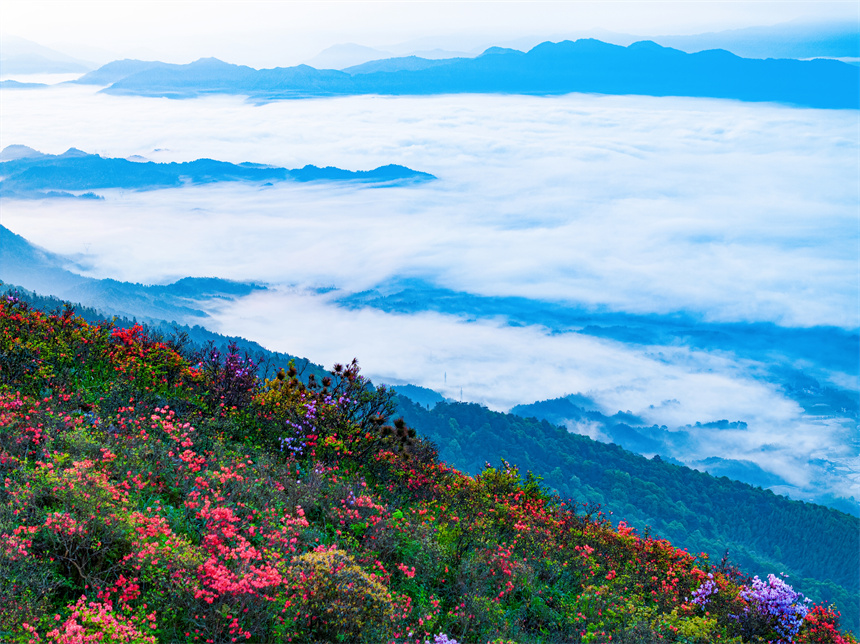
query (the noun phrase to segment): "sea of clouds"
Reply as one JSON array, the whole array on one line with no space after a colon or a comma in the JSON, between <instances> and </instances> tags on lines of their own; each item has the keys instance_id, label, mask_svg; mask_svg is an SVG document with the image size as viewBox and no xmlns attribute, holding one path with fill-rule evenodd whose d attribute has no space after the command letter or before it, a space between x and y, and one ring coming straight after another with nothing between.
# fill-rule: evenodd
<instances>
[{"instance_id":1,"label":"sea of clouds","mask_svg":"<svg viewBox=\"0 0 860 644\"><path fill-rule=\"evenodd\" d=\"M185 161L203 157L297 168L309 164L364 170L394 162L438 176L438 182L401 187L284 183L264 187L229 183L145 192L103 191L105 201L3 201L2 224L38 245L86 264L90 276L159 284L187 276L212 276L269 283L272 289L212 308L211 328L327 364L358 357L366 373L378 380L413 383L497 409L576 392L587 394L609 413L628 409L648 422L671 427L722 419L747 421L747 432L712 432L710 454L754 461L802 488L816 475L806 464L811 456L840 464L839 494L856 489L857 466L850 423L810 417L753 363L734 354L675 346L646 347L532 326L514 327L502 319L424 312L395 314L373 309L350 310L336 305L339 295L373 288L397 278L417 278L445 288L487 296L514 296L638 314L688 314L707 322L771 322L785 326L858 328L858 133L856 113L707 99L577 95L554 97L455 95L428 97L355 97L252 104L239 97L212 97L182 101L104 95L94 88L69 85L37 90L5 90L0 103L0 146L24 144L46 153L60 153L71 147L112 157L140 155L154 161ZM827 373L830 383L856 388L857 373Z\"/></svg>"}]
</instances>

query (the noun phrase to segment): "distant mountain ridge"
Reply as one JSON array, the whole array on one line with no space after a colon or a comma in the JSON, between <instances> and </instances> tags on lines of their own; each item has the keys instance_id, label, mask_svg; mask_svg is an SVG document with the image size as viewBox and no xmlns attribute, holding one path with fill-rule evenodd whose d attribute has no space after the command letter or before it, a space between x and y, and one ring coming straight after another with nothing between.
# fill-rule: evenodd
<instances>
[{"instance_id":1,"label":"distant mountain ridge","mask_svg":"<svg viewBox=\"0 0 860 644\"><path fill-rule=\"evenodd\" d=\"M814 22L797 21L769 26L757 26L691 35L667 35L654 38L663 45L689 51L693 48L702 49L727 49L740 56L752 58L787 58L806 59L819 57L836 58L860 58L860 31L857 24L823 20Z\"/></svg>"},{"instance_id":2,"label":"distant mountain ridge","mask_svg":"<svg viewBox=\"0 0 860 644\"><path fill-rule=\"evenodd\" d=\"M343 71L352 75L382 72L417 71L450 64L455 61L466 60L462 58L442 59L429 59L416 56L413 56L382 59L372 61L346 68Z\"/></svg>"},{"instance_id":3,"label":"distant mountain ridge","mask_svg":"<svg viewBox=\"0 0 860 644\"><path fill-rule=\"evenodd\" d=\"M215 278L184 278L169 285L145 285L108 279L97 279L83 276L69 269L81 269L70 260L40 248L0 224L0 281L18 285L31 290L54 295L73 302L84 302L88 305L119 315L135 318L179 321L183 323L195 323L209 316L199 308L197 302L215 299L235 299L266 287L258 285Z\"/></svg>"},{"instance_id":4,"label":"distant mountain ridge","mask_svg":"<svg viewBox=\"0 0 860 644\"><path fill-rule=\"evenodd\" d=\"M185 65L123 61L121 66L113 63L82 78L80 82L112 82L104 91L111 94L187 98L216 94L244 95L258 101L367 94L396 95L429 95L445 93L501 93L535 95L558 95L572 92L704 97L779 102L818 108L860 108L860 69L836 60L744 59L723 50L711 50L690 54L645 40L623 47L588 38L575 41L545 42L526 52L492 47L474 59L458 58L435 61L408 58L368 62L349 71L318 70L306 65L259 70L207 58Z\"/></svg>"},{"instance_id":5,"label":"distant mountain ridge","mask_svg":"<svg viewBox=\"0 0 860 644\"><path fill-rule=\"evenodd\" d=\"M367 171L353 171L332 167L321 168L311 165L292 170L255 163L236 164L208 159L202 159L181 163L157 163L139 159L105 158L72 148L61 155L47 155L22 145L6 147L0 155L0 196L22 198L67 197L76 196L71 191L87 191L116 188L144 190L223 181L271 182L278 181L347 181L378 184L389 183L420 182L435 179L433 175L412 170L401 165L386 165ZM81 196L92 198L98 196L90 193Z\"/></svg>"},{"instance_id":6,"label":"distant mountain ridge","mask_svg":"<svg viewBox=\"0 0 860 644\"><path fill-rule=\"evenodd\" d=\"M84 75L80 78L72 82L76 84L109 85L129 76L133 74L151 69L162 68L170 68L171 64L154 61L145 61L124 59L108 63Z\"/></svg>"},{"instance_id":7,"label":"distant mountain ridge","mask_svg":"<svg viewBox=\"0 0 860 644\"><path fill-rule=\"evenodd\" d=\"M3 75L16 74L24 75L33 74L48 74L83 73L91 70L96 66L92 63L72 57L55 50L25 39L4 33L0 41L0 65Z\"/></svg>"}]
</instances>

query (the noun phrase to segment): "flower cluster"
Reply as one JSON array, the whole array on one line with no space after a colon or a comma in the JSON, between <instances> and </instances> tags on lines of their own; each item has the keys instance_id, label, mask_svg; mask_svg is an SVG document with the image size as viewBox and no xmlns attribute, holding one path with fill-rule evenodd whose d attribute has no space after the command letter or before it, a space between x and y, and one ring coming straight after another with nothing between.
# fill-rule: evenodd
<instances>
[{"instance_id":1,"label":"flower cluster","mask_svg":"<svg viewBox=\"0 0 860 644\"><path fill-rule=\"evenodd\" d=\"M426 640L424 644L460 644L456 639L450 638L445 634L440 633L435 635L432 641Z\"/></svg>"},{"instance_id":2,"label":"flower cluster","mask_svg":"<svg viewBox=\"0 0 860 644\"><path fill-rule=\"evenodd\" d=\"M116 614L111 603L87 602L86 596L81 596L77 602L69 607L69 616L63 621L59 614L54 619L63 623L46 633L46 641L58 644L95 644L101 642L110 642L114 644L156 644L157 640L154 635L144 633L143 630L152 630L156 628L154 614L147 615L142 621L134 617L128 619ZM33 636L30 642L38 642L42 641L36 629L25 622L22 627Z\"/></svg>"},{"instance_id":3,"label":"flower cluster","mask_svg":"<svg viewBox=\"0 0 860 644\"><path fill-rule=\"evenodd\" d=\"M260 386L257 376L258 366L253 360L240 354L238 346L234 343L228 345L226 356L212 345L198 355L197 368L206 382L206 398L211 405L219 409L222 414L242 407L248 404Z\"/></svg>"},{"instance_id":4,"label":"flower cluster","mask_svg":"<svg viewBox=\"0 0 860 644\"><path fill-rule=\"evenodd\" d=\"M752 580L751 587L742 589L738 597L747 602L745 615L762 619L771 625L778 635L786 641L791 642L800 629L809 609L803 601L803 595L794 591L792 587L775 575L770 574L765 582L757 576Z\"/></svg>"},{"instance_id":5,"label":"flower cluster","mask_svg":"<svg viewBox=\"0 0 860 644\"><path fill-rule=\"evenodd\" d=\"M712 596L718 593L719 588L713 577L713 573L708 573L708 579L702 583L702 585L692 593L693 595L691 602L703 608L707 603L708 604Z\"/></svg>"}]
</instances>

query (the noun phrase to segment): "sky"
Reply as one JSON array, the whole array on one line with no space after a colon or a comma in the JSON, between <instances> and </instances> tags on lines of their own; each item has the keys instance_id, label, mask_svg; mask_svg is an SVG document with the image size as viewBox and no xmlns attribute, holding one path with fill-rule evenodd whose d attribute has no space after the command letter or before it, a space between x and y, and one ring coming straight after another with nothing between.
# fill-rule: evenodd
<instances>
[{"instance_id":1,"label":"sky","mask_svg":"<svg viewBox=\"0 0 860 644\"><path fill-rule=\"evenodd\" d=\"M338 43L356 43L377 48L425 38L421 46L467 50L522 37L571 37L596 29L646 36L690 34L796 21L842 20L857 23L859 8L853 0L841 2L707 1L658 2L643 1L479 2L400 1L386 2L349 1L274 1L114 0L69 2L65 0L0 0L2 31L101 64L120 57L157 58L166 62L186 63L204 56L214 56L234 63L262 67L295 65Z\"/></svg>"}]
</instances>

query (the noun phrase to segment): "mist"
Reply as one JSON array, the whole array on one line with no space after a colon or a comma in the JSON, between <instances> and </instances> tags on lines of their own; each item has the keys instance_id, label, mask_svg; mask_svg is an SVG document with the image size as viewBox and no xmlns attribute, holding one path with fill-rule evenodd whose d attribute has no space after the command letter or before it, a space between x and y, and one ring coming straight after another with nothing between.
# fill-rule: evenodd
<instances>
[{"instance_id":1,"label":"mist","mask_svg":"<svg viewBox=\"0 0 860 644\"><path fill-rule=\"evenodd\" d=\"M858 174L856 118L852 112L805 109L714 100L573 95L549 98L458 95L426 98L362 97L281 102L258 106L227 97L185 101L112 97L77 88L4 92L2 144L21 143L52 154L74 147L108 156L140 155L158 161L210 158L234 162L252 161L292 168L310 163L360 170L395 162L440 178L427 186L380 189L351 186L282 184L268 188L228 184L165 191L109 193L101 204L6 203L3 222L16 232L56 252L84 255L94 276L155 283L191 274L361 290L395 275L420 276L447 287L488 295L511 295L585 303L633 312L694 311L711 320L761 320L788 325L857 327L858 287L856 277ZM143 226L153 234L126 236L123 232Z\"/></svg>"},{"instance_id":2,"label":"mist","mask_svg":"<svg viewBox=\"0 0 860 644\"><path fill-rule=\"evenodd\" d=\"M329 365L356 357L375 381L413 383L497 409L578 392L591 396L608 414L623 409L672 432L698 421L741 420L749 424L744 432L696 430L676 452L690 460L715 454L754 462L803 490L816 478L841 494L858 494L851 422L811 416L764 375L764 365L726 351L700 351L681 346L641 346L534 326L514 327L502 319L424 312L405 314L341 307L337 297L413 277L441 287L484 296L514 296L624 313L691 316L704 322L772 322L781 326L858 328L858 138L856 113L707 99L572 95L548 98L516 96L355 97L252 104L234 96L178 101L102 95L89 88L62 86L38 90L2 92L0 145L23 144L54 155L73 147L111 157L142 156L154 161L186 161L204 157L237 163L249 161L293 168L311 164L363 171L394 162L439 177L424 185L394 187L283 183L267 186L227 183L152 191L101 191L104 201L51 200L2 202L2 225L51 251L69 256L90 276L160 284L187 276L210 276L267 283L271 289L211 308L210 328ZM856 387L856 373L830 372L829 382ZM808 462L816 457L844 468L832 476Z\"/></svg>"},{"instance_id":3,"label":"mist","mask_svg":"<svg viewBox=\"0 0 860 644\"><path fill-rule=\"evenodd\" d=\"M787 481L785 492L800 498L826 493L847 496L860 494L855 474L857 470L855 423L848 419L809 416L779 385L762 378L763 365L725 353L668 346L639 347L575 333L551 333L537 326L511 327L504 320L476 319L435 313L389 314L373 309L347 310L332 305L338 292L322 293L300 289L279 288L272 292L259 292L236 303L226 303L212 311L214 328L224 333L248 336L271 348L306 355L328 366L358 357L364 372L378 383L413 383L433 389L454 401L478 402L501 412L521 403L581 393L596 402L605 414L627 411L646 424L661 425L672 457L691 463L711 456L750 461ZM723 419L747 422L746 429L737 431L686 427L697 419L707 422ZM572 431L605 440L594 428L571 427Z\"/></svg>"}]
</instances>

